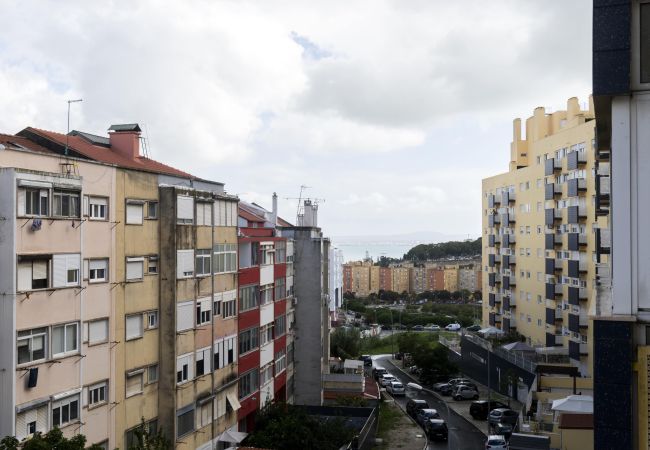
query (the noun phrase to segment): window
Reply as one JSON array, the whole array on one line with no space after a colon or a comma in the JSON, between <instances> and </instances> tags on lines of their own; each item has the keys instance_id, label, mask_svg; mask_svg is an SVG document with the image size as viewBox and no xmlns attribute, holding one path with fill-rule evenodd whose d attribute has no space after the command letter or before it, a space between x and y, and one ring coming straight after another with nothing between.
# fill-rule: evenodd
<instances>
[{"instance_id":1,"label":"window","mask_svg":"<svg viewBox=\"0 0 650 450\"><path fill-rule=\"evenodd\" d=\"M193 356L191 353L177 357L177 384L181 384L193 379L194 377L193 372Z\"/></svg>"},{"instance_id":2,"label":"window","mask_svg":"<svg viewBox=\"0 0 650 450\"><path fill-rule=\"evenodd\" d=\"M212 310L213 316L217 317L217 316L221 315L221 297L218 298L220 299L215 299L213 303L213 312Z\"/></svg>"},{"instance_id":3,"label":"window","mask_svg":"<svg viewBox=\"0 0 650 450\"><path fill-rule=\"evenodd\" d=\"M151 220L152 219L157 219L158 217L158 202L156 201L147 201L147 214L146 218Z\"/></svg>"},{"instance_id":4,"label":"window","mask_svg":"<svg viewBox=\"0 0 650 450\"><path fill-rule=\"evenodd\" d=\"M79 330L77 322L67 324L52 326L52 357L58 357L65 356L69 354L77 353L79 351L78 334Z\"/></svg>"},{"instance_id":5,"label":"window","mask_svg":"<svg viewBox=\"0 0 650 450\"><path fill-rule=\"evenodd\" d=\"M23 256L19 256L17 266L17 291L26 291L36 289L44 289L49 287L49 264L51 260L51 256L37 256L33 257Z\"/></svg>"},{"instance_id":6,"label":"window","mask_svg":"<svg viewBox=\"0 0 650 450\"><path fill-rule=\"evenodd\" d=\"M126 340L141 338L143 335L143 317L141 313L130 315L126 315Z\"/></svg>"},{"instance_id":7,"label":"window","mask_svg":"<svg viewBox=\"0 0 650 450\"><path fill-rule=\"evenodd\" d=\"M88 322L84 323L84 342L88 342L89 345L103 343L108 341L108 319L101 319Z\"/></svg>"},{"instance_id":8,"label":"window","mask_svg":"<svg viewBox=\"0 0 650 450\"><path fill-rule=\"evenodd\" d=\"M158 272L158 256L149 256L147 259L148 262L147 267L147 273L150 274L157 274Z\"/></svg>"},{"instance_id":9,"label":"window","mask_svg":"<svg viewBox=\"0 0 650 450\"><path fill-rule=\"evenodd\" d=\"M261 248L261 264L266 265L270 265L274 264L274 254L275 252L272 244L268 244L266 245L262 245Z\"/></svg>"},{"instance_id":10,"label":"window","mask_svg":"<svg viewBox=\"0 0 650 450\"><path fill-rule=\"evenodd\" d=\"M275 371L276 375L282 372L286 367L286 356L285 349L281 350L275 354Z\"/></svg>"},{"instance_id":11,"label":"window","mask_svg":"<svg viewBox=\"0 0 650 450\"><path fill-rule=\"evenodd\" d=\"M44 403L16 413L16 422L15 436L19 441L29 437L37 432L46 433L48 430L49 418L49 403Z\"/></svg>"},{"instance_id":12,"label":"window","mask_svg":"<svg viewBox=\"0 0 650 450\"><path fill-rule=\"evenodd\" d=\"M252 370L245 374L240 377L239 384L239 398L242 399L257 391L259 386L259 370Z\"/></svg>"},{"instance_id":13,"label":"window","mask_svg":"<svg viewBox=\"0 0 650 450\"><path fill-rule=\"evenodd\" d=\"M255 266L259 264L259 243L257 242L252 242L251 245L251 266Z\"/></svg>"},{"instance_id":14,"label":"window","mask_svg":"<svg viewBox=\"0 0 650 450\"><path fill-rule=\"evenodd\" d=\"M80 195L79 191L53 190L53 215L59 217L65 217L76 218L80 217Z\"/></svg>"},{"instance_id":15,"label":"window","mask_svg":"<svg viewBox=\"0 0 650 450\"><path fill-rule=\"evenodd\" d=\"M537 319L537 324L540 328L542 325L542 321L541 319Z\"/></svg>"},{"instance_id":16,"label":"window","mask_svg":"<svg viewBox=\"0 0 650 450\"><path fill-rule=\"evenodd\" d=\"M279 263L285 263L286 261L286 242L284 241L277 241L275 246L276 252L275 251L276 262Z\"/></svg>"},{"instance_id":17,"label":"window","mask_svg":"<svg viewBox=\"0 0 650 450\"><path fill-rule=\"evenodd\" d=\"M206 299L202 299L197 301L196 308L196 325L200 326L211 322L211 312L212 306L210 297Z\"/></svg>"},{"instance_id":18,"label":"window","mask_svg":"<svg viewBox=\"0 0 650 450\"><path fill-rule=\"evenodd\" d=\"M177 250L177 278L186 278L194 276L194 250L190 249L188 250Z\"/></svg>"},{"instance_id":19,"label":"window","mask_svg":"<svg viewBox=\"0 0 650 450\"><path fill-rule=\"evenodd\" d=\"M100 405L106 403L107 399L107 382L102 382L89 387L88 390L88 405L91 407Z\"/></svg>"},{"instance_id":20,"label":"window","mask_svg":"<svg viewBox=\"0 0 650 450\"><path fill-rule=\"evenodd\" d=\"M49 189L27 188L29 189L19 189L18 192L19 197L18 201L19 211L19 215L23 215L21 210L24 206L24 215L39 216L48 216L49 194ZM23 194L25 197L23 202L21 198Z\"/></svg>"},{"instance_id":21,"label":"window","mask_svg":"<svg viewBox=\"0 0 650 450\"><path fill-rule=\"evenodd\" d=\"M262 346L268 343L273 341L273 324L268 324L261 327L260 328L260 346Z\"/></svg>"},{"instance_id":22,"label":"window","mask_svg":"<svg viewBox=\"0 0 650 450\"><path fill-rule=\"evenodd\" d=\"M144 259L143 257L126 257L126 281L140 281L143 279Z\"/></svg>"},{"instance_id":23,"label":"window","mask_svg":"<svg viewBox=\"0 0 650 450\"><path fill-rule=\"evenodd\" d=\"M52 256L52 271L53 275L52 283L52 287L63 287L78 286L80 283L80 254L58 254Z\"/></svg>"},{"instance_id":24,"label":"window","mask_svg":"<svg viewBox=\"0 0 650 450\"><path fill-rule=\"evenodd\" d=\"M108 199L104 197L96 197L90 196L85 198L88 204L86 213L91 220L108 220Z\"/></svg>"},{"instance_id":25,"label":"window","mask_svg":"<svg viewBox=\"0 0 650 450\"><path fill-rule=\"evenodd\" d=\"M236 300L232 300L228 301L224 300L222 303L222 316L225 320L225 318L233 317L237 314L236 305Z\"/></svg>"},{"instance_id":26,"label":"window","mask_svg":"<svg viewBox=\"0 0 650 450\"><path fill-rule=\"evenodd\" d=\"M46 344L48 340L48 331L46 327L22 331L17 332L17 363L20 364L29 363L46 359Z\"/></svg>"},{"instance_id":27,"label":"window","mask_svg":"<svg viewBox=\"0 0 650 450\"><path fill-rule=\"evenodd\" d=\"M55 401L52 404L52 426L55 427L61 428L78 420L79 418L79 394Z\"/></svg>"},{"instance_id":28,"label":"window","mask_svg":"<svg viewBox=\"0 0 650 450\"><path fill-rule=\"evenodd\" d=\"M269 303L273 301L273 284L268 284L260 287L260 302L258 302L262 305Z\"/></svg>"},{"instance_id":29,"label":"window","mask_svg":"<svg viewBox=\"0 0 650 450\"><path fill-rule=\"evenodd\" d=\"M108 259L94 259L87 261L88 267L88 273L87 278L89 283L93 283L106 282L108 279Z\"/></svg>"},{"instance_id":30,"label":"window","mask_svg":"<svg viewBox=\"0 0 650 450\"><path fill-rule=\"evenodd\" d=\"M256 327L240 332L239 335L239 354L241 355L258 348L259 331L260 330Z\"/></svg>"},{"instance_id":31,"label":"window","mask_svg":"<svg viewBox=\"0 0 650 450\"><path fill-rule=\"evenodd\" d=\"M238 207L237 202L231 201L219 200L214 203L214 220L215 226L224 226L233 227L237 226L238 211Z\"/></svg>"},{"instance_id":32,"label":"window","mask_svg":"<svg viewBox=\"0 0 650 450\"><path fill-rule=\"evenodd\" d=\"M211 275L211 251L208 249L204 250L196 250L196 275L198 276Z\"/></svg>"},{"instance_id":33,"label":"window","mask_svg":"<svg viewBox=\"0 0 650 450\"><path fill-rule=\"evenodd\" d=\"M214 247L214 259L215 263L214 273L218 273L233 272L237 270L237 244L216 244Z\"/></svg>"},{"instance_id":34,"label":"window","mask_svg":"<svg viewBox=\"0 0 650 450\"><path fill-rule=\"evenodd\" d=\"M285 334L286 330L286 319L284 315L275 319L275 336L276 338Z\"/></svg>"},{"instance_id":35,"label":"window","mask_svg":"<svg viewBox=\"0 0 650 450\"><path fill-rule=\"evenodd\" d=\"M133 371L126 374L126 398L143 393L143 378L144 370L140 369L142 370Z\"/></svg>"},{"instance_id":36,"label":"window","mask_svg":"<svg viewBox=\"0 0 650 450\"><path fill-rule=\"evenodd\" d=\"M273 376L273 363L269 363L262 368L260 370L260 386L264 386L264 385L272 380Z\"/></svg>"},{"instance_id":37,"label":"window","mask_svg":"<svg viewBox=\"0 0 650 450\"><path fill-rule=\"evenodd\" d=\"M193 329L194 327L194 320L193 318L194 302L192 301L177 303L177 332Z\"/></svg>"},{"instance_id":38,"label":"window","mask_svg":"<svg viewBox=\"0 0 650 450\"><path fill-rule=\"evenodd\" d=\"M143 202L141 201L127 200L126 209L126 224L142 225L143 221Z\"/></svg>"},{"instance_id":39,"label":"window","mask_svg":"<svg viewBox=\"0 0 650 450\"><path fill-rule=\"evenodd\" d=\"M240 288L239 311L243 311L254 308L258 306L258 300L259 296L258 294L259 290L259 286L255 285Z\"/></svg>"},{"instance_id":40,"label":"window","mask_svg":"<svg viewBox=\"0 0 650 450\"><path fill-rule=\"evenodd\" d=\"M147 329L154 329L158 327L158 311L156 310L154 311L150 311L146 313L147 317Z\"/></svg>"},{"instance_id":41,"label":"window","mask_svg":"<svg viewBox=\"0 0 650 450\"><path fill-rule=\"evenodd\" d=\"M194 429L194 412L193 405L180 410L177 413L177 439L193 431Z\"/></svg>"},{"instance_id":42,"label":"window","mask_svg":"<svg viewBox=\"0 0 650 450\"><path fill-rule=\"evenodd\" d=\"M197 420L198 424L197 428L202 428L208 426L212 421L213 399L212 395L197 402L198 415ZM214 409L216 410L216 405L214 405Z\"/></svg>"},{"instance_id":43,"label":"window","mask_svg":"<svg viewBox=\"0 0 650 450\"><path fill-rule=\"evenodd\" d=\"M136 431L147 431L151 435L155 435L158 431L157 423L157 419L153 419L146 423L142 427L142 424L130 430L125 433L125 448L128 449L133 448L138 446L138 441Z\"/></svg>"},{"instance_id":44,"label":"window","mask_svg":"<svg viewBox=\"0 0 650 450\"><path fill-rule=\"evenodd\" d=\"M195 366L196 370L195 372L197 377L211 372L211 366L210 368L211 359L210 354L212 348L208 347L203 349L196 351L196 361Z\"/></svg>"},{"instance_id":45,"label":"window","mask_svg":"<svg viewBox=\"0 0 650 450\"><path fill-rule=\"evenodd\" d=\"M177 198L177 224L194 224L194 200L192 197L182 196L178 195Z\"/></svg>"},{"instance_id":46,"label":"window","mask_svg":"<svg viewBox=\"0 0 650 450\"><path fill-rule=\"evenodd\" d=\"M196 219L197 225L212 226L212 210L211 203L197 202L196 209Z\"/></svg>"},{"instance_id":47,"label":"window","mask_svg":"<svg viewBox=\"0 0 650 450\"><path fill-rule=\"evenodd\" d=\"M274 298L276 301L282 299L286 297L285 278L279 278L275 279L275 293Z\"/></svg>"},{"instance_id":48,"label":"window","mask_svg":"<svg viewBox=\"0 0 650 450\"><path fill-rule=\"evenodd\" d=\"M157 365L152 365L148 367L147 368L147 383L150 384L154 383L158 381L158 365L156 364Z\"/></svg>"}]
</instances>

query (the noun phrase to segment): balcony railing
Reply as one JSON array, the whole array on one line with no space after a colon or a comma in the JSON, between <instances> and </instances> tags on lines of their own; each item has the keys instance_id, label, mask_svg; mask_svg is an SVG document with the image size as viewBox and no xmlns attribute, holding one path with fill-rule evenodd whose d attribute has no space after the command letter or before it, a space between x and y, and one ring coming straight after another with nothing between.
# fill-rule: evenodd
<instances>
[{"instance_id":1,"label":"balcony railing","mask_svg":"<svg viewBox=\"0 0 650 450\"><path fill-rule=\"evenodd\" d=\"M572 179L567 181L567 197L575 197L579 196L579 193L586 190L587 186L586 179Z\"/></svg>"},{"instance_id":2,"label":"balcony railing","mask_svg":"<svg viewBox=\"0 0 650 450\"><path fill-rule=\"evenodd\" d=\"M569 251L578 251L582 245L583 246L587 244L587 235L583 233L568 233L567 244Z\"/></svg>"},{"instance_id":3,"label":"balcony railing","mask_svg":"<svg viewBox=\"0 0 650 450\"><path fill-rule=\"evenodd\" d=\"M567 170L573 170L578 169L579 165L586 163L587 159L587 154L584 152L572 151L567 154Z\"/></svg>"},{"instance_id":4,"label":"balcony railing","mask_svg":"<svg viewBox=\"0 0 650 450\"><path fill-rule=\"evenodd\" d=\"M550 158L545 161L545 176L551 176L553 175L555 171L557 171L561 170L562 166L562 164L561 159L551 158Z\"/></svg>"},{"instance_id":5,"label":"balcony railing","mask_svg":"<svg viewBox=\"0 0 650 450\"><path fill-rule=\"evenodd\" d=\"M567 209L567 222L570 224L575 224L579 223L579 220L587 218L587 211L585 205L578 205L576 206L569 206Z\"/></svg>"},{"instance_id":6,"label":"balcony railing","mask_svg":"<svg viewBox=\"0 0 650 450\"><path fill-rule=\"evenodd\" d=\"M545 200L553 200L556 195L561 195L562 193L562 185L555 183L549 183L545 185Z\"/></svg>"}]
</instances>

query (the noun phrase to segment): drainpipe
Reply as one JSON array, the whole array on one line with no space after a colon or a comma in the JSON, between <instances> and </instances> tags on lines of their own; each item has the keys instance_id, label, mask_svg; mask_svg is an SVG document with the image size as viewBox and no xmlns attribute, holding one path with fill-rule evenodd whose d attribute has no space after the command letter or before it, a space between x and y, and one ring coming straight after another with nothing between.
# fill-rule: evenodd
<instances>
[{"instance_id":1,"label":"drainpipe","mask_svg":"<svg viewBox=\"0 0 650 450\"><path fill-rule=\"evenodd\" d=\"M211 290L211 297L212 301L211 306L212 313L211 318L211 349L210 362L212 370L211 375L211 395L215 395L215 382L216 370L214 358L215 325L214 304L215 287L214 274L214 260L215 232L215 226L214 207L215 203L213 197L213 201L211 205L211 231L210 268ZM210 414L211 420L211 448L216 449L215 434L215 427L214 406L215 396L211 402L211 410Z\"/></svg>"}]
</instances>

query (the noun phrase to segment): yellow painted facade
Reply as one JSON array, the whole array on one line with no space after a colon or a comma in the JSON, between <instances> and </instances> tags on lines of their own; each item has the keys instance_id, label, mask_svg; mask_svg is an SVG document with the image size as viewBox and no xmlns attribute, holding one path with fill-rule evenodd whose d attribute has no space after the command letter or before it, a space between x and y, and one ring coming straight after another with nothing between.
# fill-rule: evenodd
<instances>
[{"instance_id":1,"label":"yellow painted facade","mask_svg":"<svg viewBox=\"0 0 650 450\"><path fill-rule=\"evenodd\" d=\"M458 291L459 287L458 286L458 276L459 270L458 266L446 266L444 269L444 289L450 292Z\"/></svg>"},{"instance_id":2,"label":"yellow painted facade","mask_svg":"<svg viewBox=\"0 0 650 450\"><path fill-rule=\"evenodd\" d=\"M482 194L483 266L483 323L507 330L515 330L525 336L530 344L539 347L563 347L563 352L585 377L591 374L592 362L590 354L592 327L588 317L596 273L592 256L596 250L594 228L607 226L604 220L596 217L592 199L594 195L594 120L593 105L583 111L575 97L567 102L567 110L547 114L543 108L535 108L534 115L526 120L525 137L521 136L521 120L515 119L509 171L483 180Z\"/></svg>"}]
</instances>

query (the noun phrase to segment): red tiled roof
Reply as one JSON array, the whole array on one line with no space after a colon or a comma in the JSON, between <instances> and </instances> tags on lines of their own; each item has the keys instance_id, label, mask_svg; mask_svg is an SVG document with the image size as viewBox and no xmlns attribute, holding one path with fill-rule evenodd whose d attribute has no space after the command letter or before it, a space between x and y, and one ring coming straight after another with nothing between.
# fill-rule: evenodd
<instances>
[{"instance_id":1,"label":"red tiled roof","mask_svg":"<svg viewBox=\"0 0 650 450\"><path fill-rule=\"evenodd\" d=\"M103 146L94 145L79 136L68 136L55 132L29 127L23 131L31 132L61 145L66 145L66 141L71 149L75 152L89 159L115 165L124 168L146 171L194 179L197 178L190 174L142 156L132 159L128 158L109 149Z\"/></svg>"},{"instance_id":2,"label":"red tiled roof","mask_svg":"<svg viewBox=\"0 0 650 450\"><path fill-rule=\"evenodd\" d=\"M33 142L26 138L19 136L4 134L0 133L0 143L8 147L9 148L14 147L22 147L32 151L43 153L54 154L52 151Z\"/></svg>"}]
</instances>

